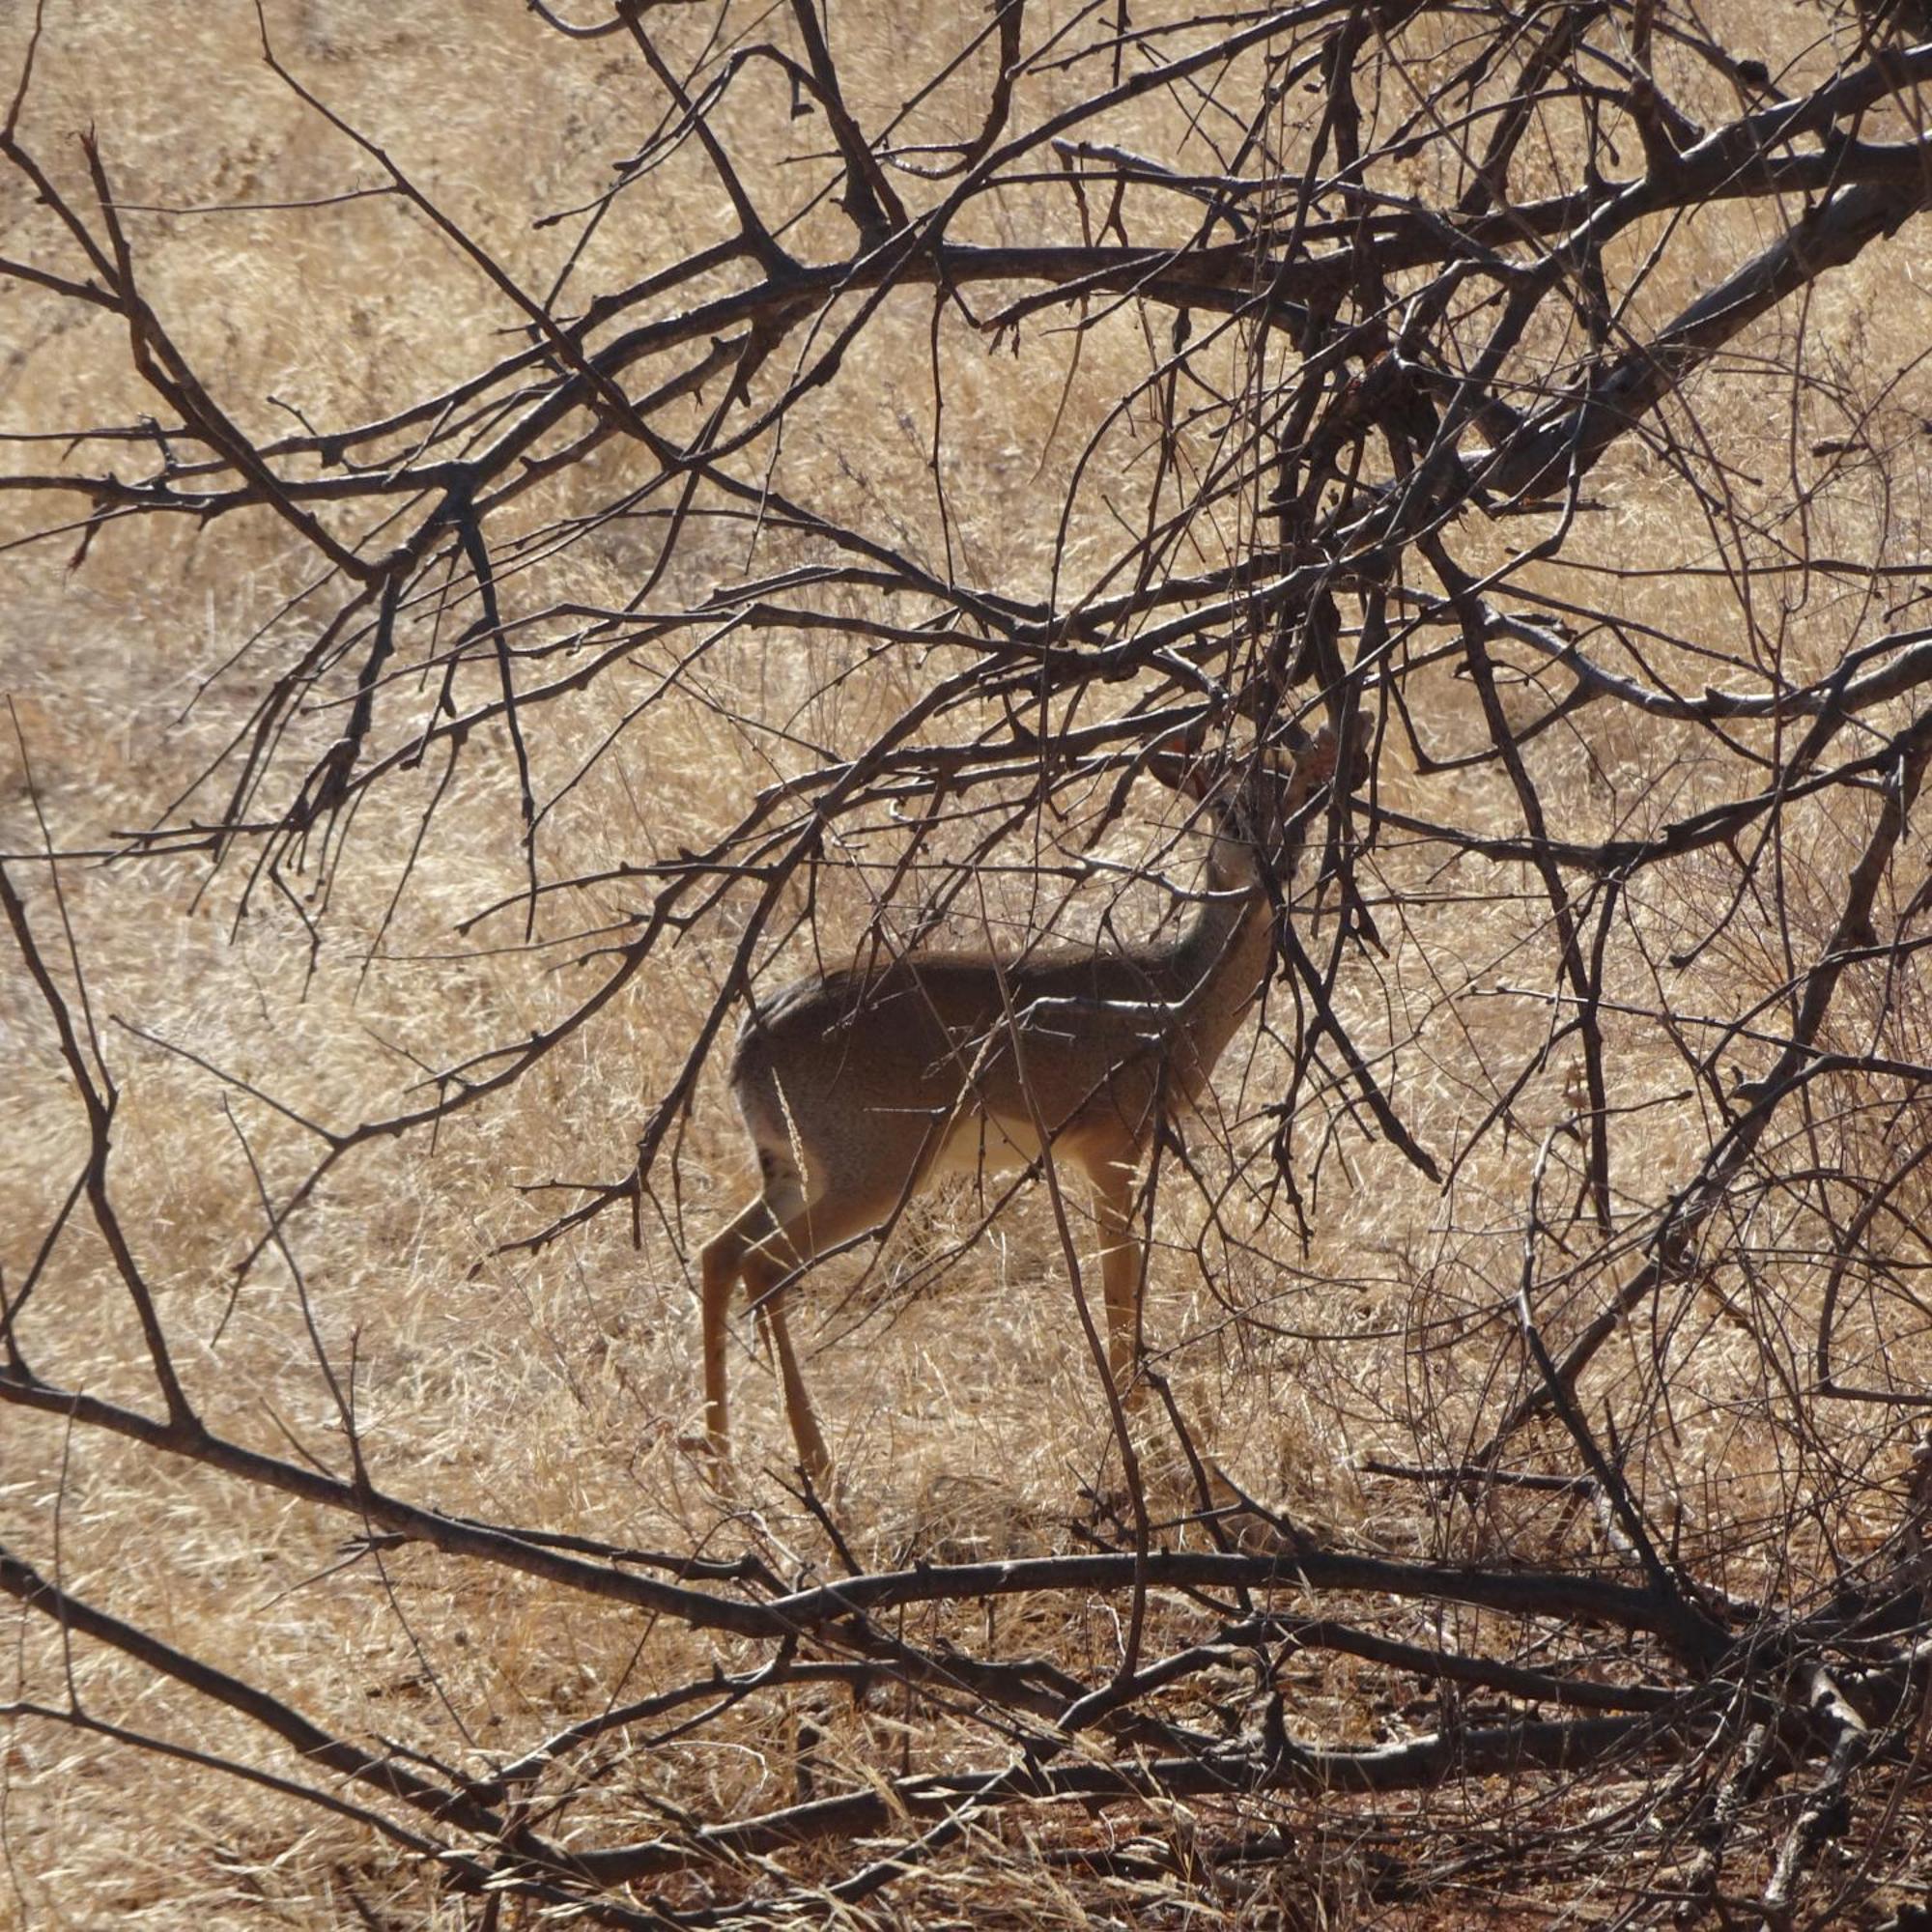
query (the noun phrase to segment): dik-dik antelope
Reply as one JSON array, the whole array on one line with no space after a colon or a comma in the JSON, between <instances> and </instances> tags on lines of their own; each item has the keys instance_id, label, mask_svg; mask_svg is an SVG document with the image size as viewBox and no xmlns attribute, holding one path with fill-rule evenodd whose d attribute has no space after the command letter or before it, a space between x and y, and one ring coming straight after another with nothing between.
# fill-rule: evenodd
<instances>
[{"instance_id":1,"label":"dik-dik antelope","mask_svg":"<svg viewBox=\"0 0 1932 1932\"><path fill-rule=\"evenodd\" d=\"M826 1251L889 1222L912 1194L939 1174L1024 1168L1049 1151L1085 1170L1100 1233L1111 1376L1122 1396L1131 1390L1145 1257L1133 1225L1136 1178L1163 1121L1196 1098L1261 989L1273 947L1268 874L1285 881L1313 793L1335 768L1335 739L1328 731L1292 761L1257 754L1244 769L1156 755L1149 769L1204 807L1211 835L1205 895L1174 939L1131 948L914 953L796 981L746 1018L729 1075L758 1162L760 1190L702 1249L700 1270L707 1438L721 1459L728 1454L725 1321L738 1278L768 1322L799 1457L816 1483L829 1481L832 1467L787 1330L781 1288Z\"/></svg>"}]
</instances>

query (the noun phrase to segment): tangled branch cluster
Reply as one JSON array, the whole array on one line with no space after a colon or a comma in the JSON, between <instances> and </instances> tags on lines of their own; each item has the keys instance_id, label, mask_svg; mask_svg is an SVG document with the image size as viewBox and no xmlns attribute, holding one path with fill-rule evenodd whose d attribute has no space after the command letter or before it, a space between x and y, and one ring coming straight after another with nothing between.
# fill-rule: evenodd
<instances>
[{"instance_id":1,"label":"tangled branch cluster","mask_svg":"<svg viewBox=\"0 0 1932 1932\"><path fill-rule=\"evenodd\" d=\"M1334 787L1322 863L1280 923L1264 1081L1236 1155L1283 1243L1313 1240L1358 1162L1425 1204L1401 1258L1436 1310L1409 1340L1443 1392L1369 1481L1426 1506L1429 1548L1402 1557L1234 1494L1168 1394L1187 1508L1097 1518L1085 1552L795 1578L769 1557L652 1552L436 1512L364 1461L351 1396L315 1344L348 1446L332 1469L231 1440L179 1352L114 1190L117 1076L60 947L53 850L9 852L0 881L25 998L89 1126L85 1167L3 1287L0 1400L345 1515L370 1549L408 1541L736 1645L708 1670L460 1768L361 1744L5 1553L0 1585L30 1611L243 1716L301 1757L298 1776L220 1763L422 1855L458 1894L566 1904L609 1924L693 1924L853 1909L959 1857L1014 1856L999 1818L1023 1811L1026 1856L1075 1875L1228 1900L1260 1868L1388 1902L1591 1881L1606 1922L1793 1924L1896 1909L1914 1853L1927 1665L1924 1251L1927 1038L1917 807L1932 748L1932 627L1922 625L1922 346L1872 389L1847 307L1916 260L1932 193L1921 22L1894 14L1767 23L1757 45L1651 0L1448 9L1426 0L1336 0L1174 18L1003 0L882 86L864 22L800 0L776 11L616 4L599 18L532 6L555 58L621 59L655 117L597 193L543 218L570 242L545 284L482 242L261 28L259 58L418 237L474 271L509 346L402 408L270 435L152 289L136 194L105 141L36 131L36 24L0 145L33 209L0 265L14 300L101 325L144 409L29 440L1 482L23 544L61 543L75 576L133 526L274 531L300 575L211 687L234 724L176 800L95 849L125 878L188 859L234 912L294 907L322 958L359 813L412 812L372 958L462 798L518 850L523 888L466 920L591 971L535 1029L433 1064L429 1087L366 1119L293 1117L314 1150L302 1179L263 1195L259 1259L365 1150L497 1105L701 944L720 966L640 1127L637 1167L516 1236L534 1252L618 1208L675 1221L680 1139L725 1021L783 955L829 945L817 916L858 855L872 885L869 930L904 944L970 913L973 884L1080 821L1094 851L1151 753L1207 735L1244 751L1328 722L1361 730L1363 781ZM820 1794L747 1817L672 1816L647 1840L554 1827L596 1749L721 1732L810 1685L977 1731L980 1757ZM697 719L747 775L729 822L670 824L650 855L574 867L554 829L597 774L662 756L669 718ZM33 1336L83 1222L106 1244L157 1409L44 1378ZM948 483L991 382L1057 397L1024 502L1035 560L1017 583L978 568L985 534ZM1319 1737L1289 1693L1308 1656L1427 1687L1381 1742ZM1079 1671L1003 1642L996 1605L1067 1598L1115 1604L1129 1633L1111 1667ZM922 500L862 488L827 424L898 414ZM619 275L600 238L675 182L709 225ZM36 1692L9 1708L210 1766L211 1757ZM900 700L825 731L819 702L868 677ZM1455 1778L1468 1795L1453 1818L1398 1798Z\"/></svg>"}]
</instances>

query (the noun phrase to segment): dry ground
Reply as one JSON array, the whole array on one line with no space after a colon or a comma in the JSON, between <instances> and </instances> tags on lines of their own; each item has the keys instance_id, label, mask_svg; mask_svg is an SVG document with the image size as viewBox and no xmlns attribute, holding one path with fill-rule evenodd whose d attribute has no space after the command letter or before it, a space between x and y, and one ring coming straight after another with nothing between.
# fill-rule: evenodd
<instances>
[{"instance_id":1,"label":"dry ground","mask_svg":"<svg viewBox=\"0 0 1932 1932\"><path fill-rule=\"evenodd\" d=\"M342 1432L315 1350L352 1373L362 1447L380 1482L438 1508L652 1548L759 1552L782 1571L822 1574L829 1547L791 1491L790 1440L751 1322L736 1334L739 1487L726 1495L686 1443L698 1419L694 1253L744 1186L741 1139L713 1069L637 1241L615 1214L537 1254L504 1250L559 1200L529 1189L623 1173L642 1116L673 1076L729 962L731 914L689 937L503 1101L351 1158L290 1230L291 1258L233 1272L263 1226L251 1157L275 1194L301 1175L314 1143L164 1041L329 1124L386 1114L432 1063L529 1033L591 982L582 945L532 957L512 915L455 929L522 883L501 765L456 786L402 902L389 900L433 780L403 784L356 820L313 959L301 908L261 895L237 923L237 880L191 859L62 867L63 905L121 1103L113 1181L187 1377L228 1434L274 1452L337 1461ZM1249 1491L1359 1544L1402 1553L1469 1547L1470 1532L1360 1461L1456 1458L1492 1419L1526 1165L1569 1104L1567 1062L1548 1068L1447 1195L1345 1125L1321 1168L1305 1246L1264 1179L1276 1045L1232 1054L1197 1149L1221 1211L1182 1183L1165 1196L1146 1327L1203 1442ZM411 1548L346 1559L341 1520L14 1409L0 1410L0 1538L86 1596L189 1651L264 1676L337 1731L465 1762L526 1745L588 1711L733 1662L733 1648ZM1063 1549L1120 1475L1049 1213L1031 1196L956 1259L976 1205L963 1191L924 1208L874 1269L832 1269L799 1321L844 1477L842 1531L866 1566ZM71 537L0 554L0 850L94 849L151 817L226 741L261 690L245 646L305 567L269 517L229 527L108 527L76 563ZM364 1833L255 1788L50 1724L0 1727L0 1920L42 1927L459 1924L466 1913ZM377 199L316 212L137 216L152 294L257 428L285 401L323 421L371 416L487 360L505 320L466 264ZM292 0L269 9L280 53L535 286L566 244L533 220L577 199L634 140L645 105L633 64L596 46L566 49L515 4L412 9ZM336 194L368 173L258 62L251 11L231 3L87 8L53 0L27 130L76 180L67 130L94 127L123 200L159 210ZM1546 979L1526 876L1447 876L1393 837L1378 860L1391 954L1344 976L1344 1008L1367 1037L1400 1046L1391 1091L1419 1139L1453 1151L1548 1010L1493 989ZM952 343L942 471L964 574L1029 593L1103 552L1105 510L1090 496L1062 545L1042 470L1086 441L1148 353L1127 312L1071 347L1031 344L1024 368L965 336ZM980 1758L975 1730L800 1694L754 1703L695 1743L609 1750L582 1805L586 1831L649 1836L668 1804L704 1816L788 1800L802 1722L819 1726L820 1780ZM710 705L671 698L556 808L545 854L558 875L669 853L728 822L786 744L720 730ZM1557 595L1631 556L1682 567L1642 586L1644 620L1730 648L1752 593L1786 601L1766 623L1795 663L1829 664L1865 616L1835 590L1753 592L1634 447L1600 490L1617 502L1546 579ZM933 542L923 311L881 326L876 371L802 412L786 460L845 515ZM1700 1364L1666 1447L1687 1547L1726 1544L1796 1482L1757 1404L1764 1361L1709 1302L1686 1301L1672 1358ZM0 1268L18 1281L85 1154L85 1125L22 973L0 973ZM1697 392L1747 496L1818 489L1808 537L1819 554L1899 554L1923 529L1924 442L1880 476L1827 465L1797 480L1744 356ZM1932 420L1932 295L1904 244L1840 278L1809 327L1838 360L1839 399L1782 397L1793 410ZM920 666L823 638L775 637L728 660L736 704L815 745L862 743L919 688ZM45 432L143 408L109 318L88 322L12 286L0 314L0 428ZM969 1841L896 1907L910 1923L1170 1922L1133 1888L1065 1889L1019 1826ZM1728 788L1660 734L1614 720L1544 746L1538 781L1570 825L1641 830ZM132 1665L23 1619L9 1630L0 1688L252 1759L259 1742ZM49 1379L138 1405L152 1394L100 1244L75 1233L41 1292L31 1353ZM1654 1203L1708 1144L1710 1112L1641 1012L1611 1024L1617 1107L1649 1110L1620 1177L1631 1210ZM1347 1662L1304 1674L1295 1724L1335 1739L1388 1735L1408 1691ZM688 246L709 215L696 165L599 239L605 264ZM1782 976L1780 936L1747 917L1699 966L1693 1001L1733 1011ZM546 563L587 601L619 601L654 556L655 535L619 521ZM1053 1604L1027 1637L1070 1669L1103 1667L1120 1637L1107 1606ZM889 828L816 907L828 952L862 925L892 852ZM535 748L542 797L577 768L625 698L592 696ZM881 50L854 71L887 97L894 43L945 39L951 10L908 4L865 10ZM1323 1870L1295 1882L1353 1917L1347 1817L1306 1817ZM669 591L685 599L750 566L742 535L693 537ZM1659 952L1701 916L1695 868L1628 913ZM1505 809L1491 779L1446 777L1425 789L1432 814L1478 825ZM1816 14L1727 4L1717 25L1798 47ZM1072 828L989 885L997 914L1033 917L1032 858L1068 864ZM1817 823L1805 867L1826 906L1858 826ZM1267 1876L1202 1893L1197 1923L1273 1910ZM1495 1531L1557 1560L1591 1534L1550 1513ZM1150 792L1105 850L1125 861L1155 850L1162 801ZM1472 699L1446 675L1425 695L1445 741L1474 729ZM41 221L14 182L0 200L0 255L25 251ZM618 885L582 898L552 929L628 918L639 899ZM1919 989L1864 992L1871 1024L1916 1029ZM0 11L0 76L16 71L27 21ZM1714 253L1760 216L1746 207L1708 216ZM1394 749L1381 781L1397 804L1426 793ZM756 554L772 573L805 553L779 531ZM1432 1906L1377 1922L1453 1923L1453 1894Z\"/></svg>"}]
</instances>

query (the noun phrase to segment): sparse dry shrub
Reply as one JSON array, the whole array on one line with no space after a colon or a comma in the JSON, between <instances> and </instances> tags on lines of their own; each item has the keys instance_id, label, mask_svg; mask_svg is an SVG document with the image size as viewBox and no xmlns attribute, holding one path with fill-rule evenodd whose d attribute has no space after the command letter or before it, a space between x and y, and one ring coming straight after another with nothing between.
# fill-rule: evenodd
<instances>
[{"instance_id":1,"label":"sparse dry shrub","mask_svg":"<svg viewBox=\"0 0 1932 1932\"><path fill-rule=\"evenodd\" d=\"M0 1587L14 1605L0 1719L0 1919L38 1925L1916 1925L1921 1918L1932 1338L1926 699L1928 47L1909 10L1316 1L1272 13L1132 6L376 5L351 0L111 8L50 0L0 14ZM804 1480L752 1318L732 1331L736 1462L704 1453L695 1257L743 1185L723 1068L732 1015L797 976L927 949L1158 944L1198 905L1202 815L1153 776L1231 787L1324 745L1339 768L1264 850L1273 969L1211 1088L1147 1148L1140 1408L1110 1404L1065 1281L1098 1308L1096 1235L1057 1158L934 1187L870 1242L788 1286L842 1483ZM1130 1002L1160 1041L1182 1002Z\"/></svg>"}]
</instances>

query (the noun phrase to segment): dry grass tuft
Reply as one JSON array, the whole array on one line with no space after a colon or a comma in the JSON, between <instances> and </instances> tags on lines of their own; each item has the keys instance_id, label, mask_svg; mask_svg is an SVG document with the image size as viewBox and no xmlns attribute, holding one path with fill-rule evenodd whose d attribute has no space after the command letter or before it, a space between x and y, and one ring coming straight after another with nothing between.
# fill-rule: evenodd
<instances>
[{"instance_id":1,"label":"dry grass tuft","mask_svg":"<svg viewBox=\"0 0 1932 1932\"><path fill-rule=\"evenodd\" d=\"M425 1066L528 1037L596 985L644 891L620 879L576 896L547 929L559 944L522 946L523 879L508 760L469 763L438 802L435 838L395 897L440 774L426 768L370 795L321 909L236 883L192 860L76 861L31 876L31 910L73 1001L66 939L122 1098L111 1175L122 1220L210 1425L250 1449L341 1468L345 1431L317 1348L350 1388L360 1449L382 1487L459 1516L675 1552L752 1554L787 1579L838 1575L839 1557L797 1491L781 1405L753 1322L734 1331L739 1482L734 1493L688 1445L700 1423L694 1257L744 1186L744 1152L718 1068L706 1072L637 1236L611 1215L536 1253L510 1246L576 1195L539 1190L617 1179L728 976L743 907L727 903L501 1100L357 1151L239 1284L236 1261L264 1230L252 1165L280 1199L316 1144L287 1116L214 1079L211 1065L338 1128L417 1103ZM1302 1151L1333 1128L1302 1240L1272 1184L1264 1108L1282 1089L1295 1026L1288 994L1188 1132L1160 1202L1145 1326L1177 1404L1226 1480L1325 1539L1415 1558L1595 1565L1602 1525L1546 1495L1476 1502L1380 1478L1363 1464L1460 1463L1523 1384L1504 1341L1521 1261L1522 1197L1537 1148L1556 1135L1551 1191L1577 1187L1577 1061L1560 1048L1442 1192L1360 1131L1333 1081ZM236 1673L268 1683L336 1734L478 1771L587 1715L766 1654L423 1548L347 1548L345 1519L59 1418L0 1406L0 1540L78 1596ZM503 352L505 309L471 266L389 198L189 218L156 210L300 201L369 184L372 165L280 88L244 7L47 8L26 132L65 188L90 126L138 239L147 295L250 433L369 419L486 366ZM837 1523L866 1570L1062 1552L1118 1531L1123 1479L1041 1189L1028 1189L980 1239L975 1190L928 1198L882 1254L821 1269L796 1300L843 1487ZM1807 491L1814 555L1898 557L1923 542L1932 294L1904 243L1821 293L1805 340L1830 344L1769 419L1762 364L1798 355L1773 321L1669 407L1674 431L1721 445L1736 496L1698 523L1680 474L1634 440L1592 489L1612 506L1579 524L1525 590L1602 601L1605 572L1655 564L1629 598L1632 651L1690 691L1775 657L1795 683L1884 626L1856 591L1768 576L1760 585L1726 546ZM155 818L242 729L315 574L268 512L110 526L0 553L0 852L98 851ZM921 304L885 312L867 340L867 378L805 396L787 427L783 475L810 477L815 508L937 563L963 582L1068 601L1117 552L1158 426L1113 412L1145 377L1152 326L1129 305L1082 332L1029 334L1023 362ZM0 1726L0 1926L303 1927L482 1923L433 1871L352 1822L124 1743L26 1718ZM1905 1427L1848 1413L1822 1432L1862 1500L1850 1520L1806 1520L1815 1469L1779 1429L1777 1368L1816 1320L1836 1233L1813 1197L1741 1201L1707 1278L1648 1309L1604 1387L1643 1418L1623 1449L1689 1561L1709 1556L1728 1589L1822 1591L1848 1548L1888 1537L1911 1440ZM548 286L570 231L533 226L633 153L661 101L617 43L563 43L524 8L271 4L276 49L531 290ZM1179 1802L1124 1812L1101 1861L1091 1818L1050 1807L977 1818L879 1922L1086 1928L1096 1924L1489 1926L1551 1922L1547 1905L1442 1891L1390 1904L1381 1883L1407 1802L1281 1800L1280 1846L1215 1867L1199 1861L1199 1818ZM1724 853L1633 881L1604 989L1619 1211L1635 1228L1706 1153L1722 1122L1652 1015L1767 1010L1819 954L1868 824L1839 793L1786 819L1776 912L1725 917L1737 877ZM663 861L729 824L773 779L872 740L937 674L922 657L825 631L764 632L621 736L548 818L552 876ZM1386 922L1384 954L1350 962L1337 1008L1420 1142L1457 1151L1550 1027L1548 906L1527 867L1444 867L1440 850L1391 833L1361 876ZM795 1685L747 1698L690 1737L663 1723L611 1733L547 1826L562 1842L654 1838L669 1819L741 1816L912 1771L987 1763L987 1733L965 1696L915 1714L886 1695ZM1536 782L1571 838L1641 837L1737 792L1738 772L1686 728L1596 712L1535 742ZM87 1157L88 1129L24 974L0 976L0 1267L17 1283ZM0 1697L67 1702L115 1725L319 1782L220 1707L23 1614L11 1630ZM14 285L0 352L0 423L14 436L133 418L152 401L110 318ZM34 1368L50 1383L151 1410L153 1377L131 1347L112 1258L77 1223L44 1281L28 1333ZM1310 1653L1190 1693L1189 1722L1247 1722L1272 1690L1298 1732L1388 1742L1437 1720L1412 1681L1355 1659ZM517 594L618 607L658 560L663 529L620 516L554 553L540 540L592 486L604 497L635 457L614 445L532 493L502 534L532 542ZM582 270L582 287L613 287L700 243L716 224L702 155L668 163L656 193L616 203ZM854 112L873 125L965 39L964 15L911 4L843 15ZM1007 842L952 934L1038 931L1103 805ZM772 984L865 930L906 846L890 822L819 873ZM1002 1601L1001 1652L1103 1681L1120 1657L1118 1606L1078 1593ZM1776 1158L1870 1177L1927 1140L1924 1107L1878 1081ZM1855 969L1825 1043L1932 1063L1932 1016L1917 969ZM693 526L663 596L790 569L819 554L784 522ZM1861 1274L1838 1290L1849 1311L1844 1377L1932 1383L1932 1336ZM545 722L536 792L550 798L677 655L673 639ZM1519 824L1495 769L1420 773L1393 736L1378 773L1382 802L1476 831ZM801 191L823 125L762 81L733 104L739 137ZM1815 9L1716 9L1797 90L1826 57ZM1143 785L1098 856L1191 876L1198 849ZM1411 677L1406 695L1438 754L1482 742L1475 699L1447 666ZM1555 1264L1541 1311L1552 1334L1574 1331L1631 1258ZM1165 902L1098 879L1074 894L1067 932L1141 930ZM1918 1279L1932 1182L1899 1182L1885 1225L1891 1282ZM908 123L909 139L958 139L991 56L984 47ZM1696 216L1726 263L1782 231L1771 204L1739 202ZM0 255L40 258L55 225L14 178L0 182ZM1206 1546L1178 1461L1149 1471L1165 1541ZM1034 239L1051 203L1016 195L963 240ZM1691 295L1680 251L1630 317L1663 322ZM1063 504L1041 482L1093 443L1103 479ZM696 61L709 10L657 10L666 45ZM1190 1607L1162 1596L1150 1647L1184 1644ZM1464 564L1502 560L1518 532L1469 527ZM1720 936L1662 991L1655 964L1699 933ZM17 71L28 10L0 14L0 76ZM949 1611L906 1612L908 1641L959 1640ZM1513 1829L1508 1794L1463 1793L1498 1840ZM0 539L43 526L43 514L0 496ZM1432 1634L1471 1647L1494 1633L1473 1610ZM806 1887L844 1869L806 1850L783 1868ZM1660 239L1640 226L1607 267L1626 275ZM1172 99L1149 100L1150 152L1172 138ZM705 1882L666 1881L667 1909L710 1902ZM842 218L819 209L796 232L802 255ZM1922 881L1923 860L1901 861L1890 914ZM974 828L955 826L926 861L959 859ZM1789 466L1856 427L1862 448ZM931 461L934 355L948 419ZM1520 683L1507 695L1526 719L1541 707Z\"/></svg>"}]
</instances>

